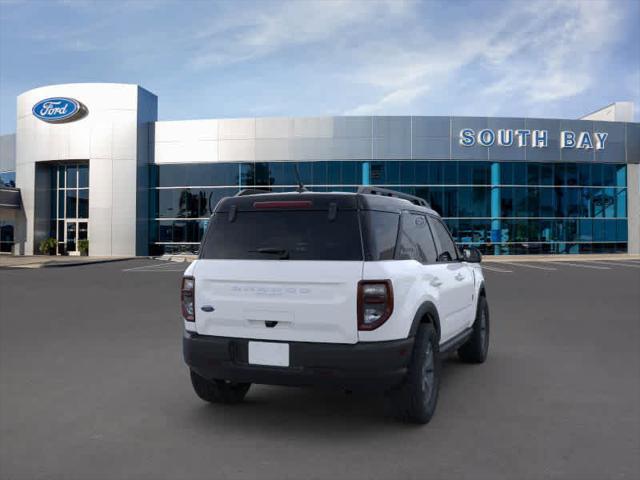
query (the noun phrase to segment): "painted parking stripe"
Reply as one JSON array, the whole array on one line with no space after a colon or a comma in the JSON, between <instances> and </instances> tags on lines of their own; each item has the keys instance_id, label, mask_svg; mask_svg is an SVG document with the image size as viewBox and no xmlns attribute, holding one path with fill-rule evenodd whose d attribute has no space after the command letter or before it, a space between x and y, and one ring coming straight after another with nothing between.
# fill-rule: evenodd
<instances>
[{"instance_id":1,"label":"painted parking stripe","mask_svg":"<svg viewBox=\"0 0 640 480\"><path fill-rule=\"evenodd\" d=\"M499 262L501 263L516 267L523 267L542 270L552 271L556 271L558 269L551 267L549 267L534 265L518 262Z\"/></svg>"},{"instance_id":2,"label":"painted parking stripe","mask_svg":"<svg viewBox=\"0 0 640 480\"><path fill-rule=\"evenodd\" d=\"M513 273L513 271L499 268L493 266L489 266L485 264L483 264L482 267L483 270L486 270L494 272L505 273Z\"/></svg>"},{"instance_id":3,"label":"painted parking stripe","mask_svg":"<svg viewBox=\"0 0 640 480\"><path fill-rule=\"evenodd\" d=\"M557 266L561 265L565 265L569 266L582 268L597 269L601 270L610 269L610 267L601 266L593 265L582 263L575 263L563 261L559 261L555 262L543 262L546 263L552 263Z\"/></svg>"},{"instance_id":4,"label":"painted parking stripe","mask_svg":"<svg viewBox=\"0 0 640 480\"><path fill-rule=\"evenodd\" d=\"M161 269L155 268L157 269L150 269L132 270L134 271L128 270L123 270L124 272L129 273L153 273L174 272L184 272L185 268L178 269L172 268L165 268Z\"/></svg>"},{"instance_id":5,"label":"painted parking stripe","mask_svg":"<svg viewBox=\"0 0 640 480\"><path fill-rule=\"evenodd\" d=\"M147 265L140 266L122 270L126 272L139 271L170 271L172 270L165 267L175 267L180 266L181 268L177 270L184 270L186 266L183 264L177 264L174 262L167 262L167 263Z\"/></svg>"},{"instance_id":6,"label":"painted parking stripe","mask_svg":"<svg viewBox=\"0 0 640 480\"><path fill-rule=\"evenodd\" d=\"M640 264L630 263L622 263L627 261L594 261L590 260L589 262L592 263L599 265L617 266L621 266L633 268L640 268Z\"/></svg>"}]
</instances>

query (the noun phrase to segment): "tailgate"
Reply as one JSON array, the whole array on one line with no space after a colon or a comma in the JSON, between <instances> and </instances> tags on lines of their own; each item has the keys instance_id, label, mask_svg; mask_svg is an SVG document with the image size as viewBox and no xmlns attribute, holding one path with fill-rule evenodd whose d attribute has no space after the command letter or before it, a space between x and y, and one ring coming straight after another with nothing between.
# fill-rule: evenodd
<instances>
[{"instance_id":1,"label":"tailgate","mask_svg":"<svg viewBox=\"0 0 640 480\"><path fill-rule=\"evenodd\" d=\"M357 285L362 276L362 261L218 260L198 260L195 270L196 285L195 289L196 329L199 334L254 339L352 344L357 342Z\"/></svg>"}]
</instances>

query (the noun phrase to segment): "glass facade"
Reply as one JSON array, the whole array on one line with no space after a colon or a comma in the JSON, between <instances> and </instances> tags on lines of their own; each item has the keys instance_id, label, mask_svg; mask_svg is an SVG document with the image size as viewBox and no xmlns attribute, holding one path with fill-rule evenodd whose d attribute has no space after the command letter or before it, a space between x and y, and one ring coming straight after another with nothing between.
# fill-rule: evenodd
<instances>
[{"instance_id":1,"label":"glass facade","mask_svg":"<svg viewBox=\"0 0 640 480\"><path fill-rule=\"evenodd\" d=\"M15 172L0 172L0 187L8 187L15 188L16 184L15 183Z\"/></svg>"},{"instance_id":2,"label":"glass facade","mask_svg":"<svg viewBox=\"0 0 640 480\"><path fill-rule=\"evenodd\" d=\"M613 163L564 163L410 160L409 161L339 161L179 164L155 165L152 170L152 252L196 251L210 215L219 199L234 195L240 188L267 187L274 191L286 191L296 186L296 164L306 188L315 191L355 191L358 185L369 184L398 190L424 198L441 214L457 242L476 245L486 254L569 253L595 253L626 252L627 232L627 216L626 165Z\"/></svg>"},{"instance_id":3,"label":"glass facade","mask_svg":"<svg viewBox=\"0 0 640 480\"><path fill-rule=\"evenodd\" d=\"M51 201L50 236L58 241L58 254L64 254L78 251L78 241L88 239L89 197L89 166L87 162L51 166L50 172L51 184Z\"/></svg>"}]
</instances>

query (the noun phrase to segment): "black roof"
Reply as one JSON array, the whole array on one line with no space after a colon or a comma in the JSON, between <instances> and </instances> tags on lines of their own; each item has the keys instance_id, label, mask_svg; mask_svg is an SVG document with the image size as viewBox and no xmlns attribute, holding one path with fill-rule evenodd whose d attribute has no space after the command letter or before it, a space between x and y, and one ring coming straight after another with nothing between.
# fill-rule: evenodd
<instances>
[{"instance_id":1,"label":"black roof","mask_svg":"<svg viewBox=\"0 0 640 480\"><path fill-rule=\"evenodd\" d=\"M216 212L228 212L232 207L238 211L255 211L255 202L304 201L311 201L313 205L312 210L328 210L331 204L335 204L339 210L373 210L399 213L406 210L418 211L435 215L439 214L427 206L418 204L406 198L401 198L363 191L355 192L315 192L307 191L299 192L295 191L276 193L267 192L259 193L241 191L238 196L222 198L215 208Z\"/></svg>"}]
</instances>

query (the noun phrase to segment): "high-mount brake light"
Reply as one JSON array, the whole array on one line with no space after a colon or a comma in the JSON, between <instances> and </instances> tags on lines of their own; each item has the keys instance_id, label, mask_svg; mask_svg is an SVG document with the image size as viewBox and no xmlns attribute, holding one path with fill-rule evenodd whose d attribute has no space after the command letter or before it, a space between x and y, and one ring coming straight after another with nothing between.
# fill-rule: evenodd
<instances>
[{"instance_id":1,"label":"high-mount brake light","mask_svg":"<svg viewBox=\"0 0 640 480\"><path fill-rule=\"evenodd\" d=\"M184 320L191 322L195 322L195 278L186 276L182 278L181 295L181 309Z\"/></svg>"},{"instance_id":2,"label":"high-mount brake light","mask_svg":"<svg viewBox=\"0 0 640 480\"><path fill-rule=\"evenodd\" d=\"M358 319L358 330L365 331L374 330L383 324L391 315L393 311L393 290L391 280L363 280L358 283L357 315Z\"/></svg>"},{"instance_id":3,"label":"high-mount brake light","mask_svg":"<svg viewBox=\"0 0 640 480\"><path fill-rule=\"evenodd\" d=\"M312 208L312 202L307 200L294 200L292 201L257 201L253 203L253 207L257 209L266 209L289 208Z\"/></svg>"}]
</instances>

